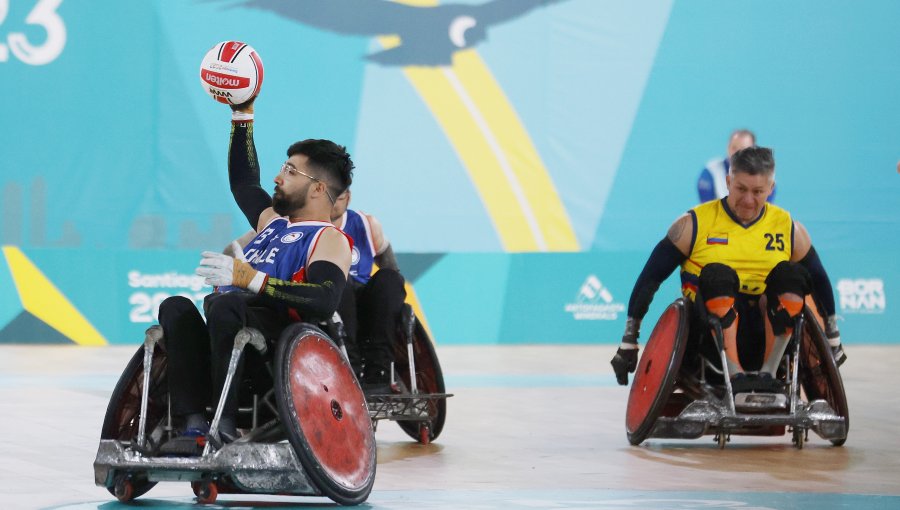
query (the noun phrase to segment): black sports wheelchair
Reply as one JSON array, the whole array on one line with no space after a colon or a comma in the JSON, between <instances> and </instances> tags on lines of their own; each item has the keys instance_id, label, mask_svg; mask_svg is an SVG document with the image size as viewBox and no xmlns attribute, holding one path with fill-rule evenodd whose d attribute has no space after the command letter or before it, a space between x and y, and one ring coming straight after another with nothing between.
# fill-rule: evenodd
<instances>
[{"instance_id":1,"label":"black sports wheelchair","mask_svg":"<svg viewBox=\"0 0 900 510\"><path fill-rule=\"evenodd\" d=\"M715 316L709 318L709 323L695 326L712 328L713 334L703 336L716 344L713 349L687 349L692 302L680 297L664 311L654 328L640 358L630 390L626 415L627 438L632 445L638 445L649 438L695 439L705 435L712 435L720 448L724 448L732 435L777 436L791 433L794 446L802 449L811 430L838 447L845 443L849 428L849 411L842 380L819 320L807 303L796 319L792 335L776 377L784 391L733 393L725 357L722 328ZM719 359L715 359L703 352L716 352Z\"/></svg>"},{"instance_id":2,"label":"black sports wheelchair","mask_svg":"<svg viewBox=\"0 0 900 510\"><path fill-rule=\"evenodd\" d=\"M317 326L298 322L283 330L271 355L260 331L245 327L236 336L225 384L226 388L238 383L233 377L243 350L249 344L269 359L264 370L245 370L239 388L238 428L244 433L236 440L227 444L219 438L218 427L224 403L222 398L215 409L208 409L211 427L200 457L159 457L159 446L174 435L166 375L167 355L161 326L148 328L144 342L127 365L112 394L102 426L101 439L94 464L95 484L106 487L119 501L126 502L143 495L160 481L189 481L199 503L214 503L219 493L241 493L325 496L342 505L355 505L365 501L372 490L376 469L375 423L383 418L395 421L414 439L425 444L436 439L444 426L446 407L443 377L433 345L407 304L395 343L396 367L391 395L370 395L367 400L342 348ZM334 326L332 322L322 325L327 329Z\"/></svg>"}]
</instances>

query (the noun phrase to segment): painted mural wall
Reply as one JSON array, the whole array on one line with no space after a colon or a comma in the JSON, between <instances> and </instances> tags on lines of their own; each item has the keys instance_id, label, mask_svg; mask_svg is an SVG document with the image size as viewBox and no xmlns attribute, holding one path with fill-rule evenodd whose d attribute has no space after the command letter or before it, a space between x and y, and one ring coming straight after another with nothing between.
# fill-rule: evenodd
<instances>
[{"instance_id":1,"label":"painted mural wall","mask_svg":"<svg viewBox=\"0 0 900 510\"><path fill-rule=\"evenodd\" d=\"M736 128L752 128L760 144L776 150L778 202L806 226L831 276L846 343L898 342L900 275L900 32L900 3L888 0L841 1L487 0L453 2L365 0L228 1L0 0L0 94L4 119L0 127L0 342L137 343L163 298L179 293L200 301L211 289L193 274L201 250L221 248L249 228L229 193L226 164L231 111L207 97L199 83L199 60L214 43L235 38L254 45L267 69L262 92L256 104L255 134L264 181L273 179L292 141L327 137L347 146L357 164L352 205L381 219L437 343L616 343L620 337L631 287L650 251L676 217L698 203L697 178L707 161L723 157L729 133ZM650 318L679 294L675 275L659 290Z\"/></svg>"}]
</instances>

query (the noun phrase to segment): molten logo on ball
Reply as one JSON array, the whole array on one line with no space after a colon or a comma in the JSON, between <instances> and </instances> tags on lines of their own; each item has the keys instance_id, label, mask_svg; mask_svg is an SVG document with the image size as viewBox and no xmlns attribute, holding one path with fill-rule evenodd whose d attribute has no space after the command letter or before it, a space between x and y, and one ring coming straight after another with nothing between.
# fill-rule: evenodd
<instances>
[{"instance_id":1,"label":"molten logo on ball","mask_svg":"<svg viewBox=\"0 0 900 510\"><path fill-rule=\"evenodd\" d=\"M202 72L203 80L209 84L221 88L234 89L247 87L250 83L250 79L245 77L227 75L210 71L204 70Z\"/></svg>"},{"instance_id":2,"label":"molten logo on ball","mask_svg":"<svg viewBox=\"0 0 900 510\"><path fill-rule=\"evenodd\" d=\"M207 52L201 63L200 74L201 82L206 92L218 102L229 104L240 104L251 100L258 94L263 81L263 65L259 56L252 47L244 43L236 41L226 41L217 44ZM228 73L219 72L226 69Z\"/></svg>"}]
</instances>

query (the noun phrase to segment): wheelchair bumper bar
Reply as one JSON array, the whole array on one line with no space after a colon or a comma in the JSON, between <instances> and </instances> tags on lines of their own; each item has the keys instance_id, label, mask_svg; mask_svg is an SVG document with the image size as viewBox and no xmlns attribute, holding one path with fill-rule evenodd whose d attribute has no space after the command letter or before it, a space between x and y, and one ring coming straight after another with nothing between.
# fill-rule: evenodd
<instances>
[{"instance_id":1,"label":"wheelchair bumper bar","mask_svg":"<svg viewBox=\"0 0 900 510\"><path fill-rule=\"evenodd\" d=\"M248 493L277 493L312 496L321 496L322 492L317 489L307 477L290 443L232 443L213 453L202 457L148 457L135 454L117 440L101 440L94 464L95 485L113 488L119 475L144 475L150 481L196 481L226 476L240 491Z\"/></svg>"},{"instance_id":2,"label":"wheelchair bumper bar","mask_svg":"<svg viewBox=\"0 0 900 510\"><path fill-rule=\"evenodd\" d=\"M648 437L662 438L696 439L707 433L720 432L739 434L743 431L775 426L786 426L812 430L824 440L835 440L845 438L848 432L845 418L837 415L831 407L823 400L817 400L797 409L795 413L785 414L744 413L730 412L727 405L708 400L699 400L691 403L676 417L659 417Z\"/></svg>"}]
</instances>

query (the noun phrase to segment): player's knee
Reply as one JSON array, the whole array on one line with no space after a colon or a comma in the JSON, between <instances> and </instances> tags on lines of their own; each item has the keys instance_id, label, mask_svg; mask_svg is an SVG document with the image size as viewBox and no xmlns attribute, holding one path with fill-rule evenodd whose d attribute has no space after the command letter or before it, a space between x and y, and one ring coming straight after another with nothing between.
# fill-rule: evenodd
<instances>
[{"instance_id":1,"label":"player's knee","mask_svg":"<svg viewBox=\"0 0 900 510\"><path fill-rule=\"evenodd\" d=\"M402 275L398 271L390 269L379 269L372 277L367 284L370 293L381 296L392 296L397 297L402 301L406 297L405 286L405 281Z\"/></svg>"},{"instance_id":2,"label":"player's knee","mask_svg":"<svg viewBox=\"0 0 900 510\"><path fill-rule=\"evenodd\" d=\"M716 263L710 263L703 268L699 276L699 290L705 306L708 313L719 318L724 329L730 326L737 317L733 307L739 287L739 279L736 272L730 267L724 264Z\"/></svg>"},{"instance_id":3,"label":"player's knee","mask_svg":"<svg viewBox=\"0 0 900 510\"><path fill-rule=\"evenodd\" d=\"M718 263L709 263L701 271L699 277L699 289L705 300L720 297L735 297L738 292L739 286L739 281L737 273L730 267L724 264Z\"/></svg>"},{"instance_id":4,"label":"player's knee","mask_svg":"<svg viewBox=\"0 0 900 510\"><path fill-rule=\"evenodd\" d=\"M791 293L803 296L810 292L811 286L811 277L808 271L805 267L798 263L783 261L775 266L770 272L766 279L766 294L770 301L777 301L777 296L786 293Z\"/></svg>"},{"instance_id":5,"label":"player's knee","mask_svg":"<svg viewBox=\"0 0 900 510\"><path fill-rule=\"evenodd\" d=\"M189 312L195 312L196 308L192 300L183 296L171 296L162 301L159 307L158 314L160 324L162 324L171 318L175 318Z\"/></svg>"}]
</instances>

